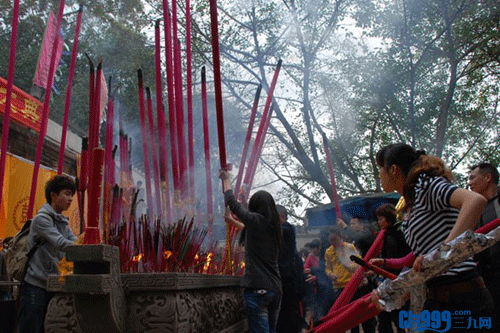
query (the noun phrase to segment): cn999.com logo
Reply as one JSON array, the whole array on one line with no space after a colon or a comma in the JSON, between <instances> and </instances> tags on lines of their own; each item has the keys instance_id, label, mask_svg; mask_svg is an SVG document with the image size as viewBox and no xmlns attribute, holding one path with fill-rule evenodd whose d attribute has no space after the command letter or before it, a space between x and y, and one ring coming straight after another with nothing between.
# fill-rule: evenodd
<instances>
[{"instance_id":1,"label":"cn999.com logo","mask_svg":"<svg viewBox=\"0 0 500 333\"><path fill-rule=\"evenodd\" d=\"M435 311L429 312L428 310L424 310L419 314L413 314L412 311L403 311L405 310L399 312L399 327L403 329L407 328L411 331L417 331L421 332L425 330L430 330L438 332L444 332L448 331L451 327L451 313L448 311Z\"/></svg>"},{"instance_id":2,"label":"cn999.com logo","mask_svg":"<svg viewBox=\"0 0 500 333\"><path fill-rule=\"evenodd\" d=\"M399 312L399 327L403 329L407 329L412 332L416 331L421 332L425 331L446 332L451 328L465 330L485 329L489 330L492 326L492 317L473 317L471 311L467 310L459 310L451 312L449 311L431 311L425 310L418 314L413 314L412 311L405 311L403 310Z\"/></svg>"}]
</instances>

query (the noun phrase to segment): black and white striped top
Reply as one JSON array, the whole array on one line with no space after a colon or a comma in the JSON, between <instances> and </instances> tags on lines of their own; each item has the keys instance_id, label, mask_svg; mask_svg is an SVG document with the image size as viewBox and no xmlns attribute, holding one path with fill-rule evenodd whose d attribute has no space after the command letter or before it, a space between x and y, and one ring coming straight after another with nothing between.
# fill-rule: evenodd
<instances>
[{"instance_id":1,"label":"black and white striped top","mask_svg":"<svg viewBox=\"0 0 500 333\"><path fill-rule=\"evenodd\" d=\"M431 176L424 174L419 174L415 189L415 201L409 213L404 218L403 225L403 229L406 241L416 256L427 254L436 248L445 241L452 229L460 212L449 204L452 193L459 187L450 183L442 177ZM463 262L453 266L445 275L454 275L475 268L476 263L470 258Z\"/></svg>"}]
</instances>

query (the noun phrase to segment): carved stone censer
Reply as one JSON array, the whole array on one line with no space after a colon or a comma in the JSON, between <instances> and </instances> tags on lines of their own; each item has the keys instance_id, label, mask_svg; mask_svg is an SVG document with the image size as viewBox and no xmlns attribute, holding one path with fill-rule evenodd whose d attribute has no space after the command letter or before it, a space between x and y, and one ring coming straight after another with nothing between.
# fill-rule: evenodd
<instances>
[{"instance_id":1,"label":"carved stone censer","mask_svg":"<svg viewBox=\"0 0 500 333\"><path fill-rule=\"evenodd\" d=\"M50 276L48 283L48 290L56 293L50 302L45 323L46 333L64 332L147 333L190 332L194 333L207 332L244 332L248 330L244 312L244 304L240 276L209 275L192 273L120 273L118 246L102 245L69 246L66 251L67 261L74 261L74 274L66 276L63 285L59 281L59 276Z\"/></svg>"}]
</instances>

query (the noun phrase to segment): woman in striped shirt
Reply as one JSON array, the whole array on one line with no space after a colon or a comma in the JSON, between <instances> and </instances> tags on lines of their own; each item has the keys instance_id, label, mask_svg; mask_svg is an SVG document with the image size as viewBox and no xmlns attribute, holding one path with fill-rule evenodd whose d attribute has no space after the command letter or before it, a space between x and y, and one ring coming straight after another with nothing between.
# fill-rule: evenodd
<instances>
[{"instance_id":1,"label":"woman in striped shirt","mask_svg":"<svg viewBox=\"0 0 500 333\"><path fill-rule=\"evenodd\" d=\"M376 160L380 170L379 174L381 183L385 192L397 191L405 198L403 229L406 241L417 258L413 266L415 270L420 270L423 256L435 249L441 244L449 242L468 229L473 229L481 215L486 199L476 193L458 187L451 183L453 177L451 171L445 167L444 162L437 157L427 155L422 151L415 151L410 145L399 143L385 146L377 153ZM475 262L470 258L454 266L445 273L432 279L427 282L428 292L426 306L426 310L451 311L471 311L471 317L477 322L483 317L494 317L493 301L481 278L477 272ZM464 323L464 332L471 332L473 328ZM454 333L461 329L453 329Z\"/></svg>"}]
</instances>

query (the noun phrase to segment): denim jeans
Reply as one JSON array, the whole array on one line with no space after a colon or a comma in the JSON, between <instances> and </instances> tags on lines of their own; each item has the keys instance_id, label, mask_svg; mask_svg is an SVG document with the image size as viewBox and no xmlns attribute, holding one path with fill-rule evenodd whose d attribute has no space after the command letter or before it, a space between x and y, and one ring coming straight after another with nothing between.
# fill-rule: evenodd
<instances>
[{"instance_id":1,"label":"denim jeans","mask_svg":"<svg viewBox=\"0 0 500 333\"><path fill-rule=\"evenodd\" d=\"M19 318L19 333L44 333L44 322L49 302L53 294L44 289L25 282L21 288L21 298L20 300L21 304Z\"/></svg>"},{"instance_id":2,"label":"denim jeans","mask_svg":"<svg viewBox=\"0 0 500 333\"><path fill-rule=\"evenodd\" d=\"M281 295L271 290L259 289L245 288L244 293L246 308L246 312L251 333L275 333L281 302Z\"/></svg>"}]
</instances>

